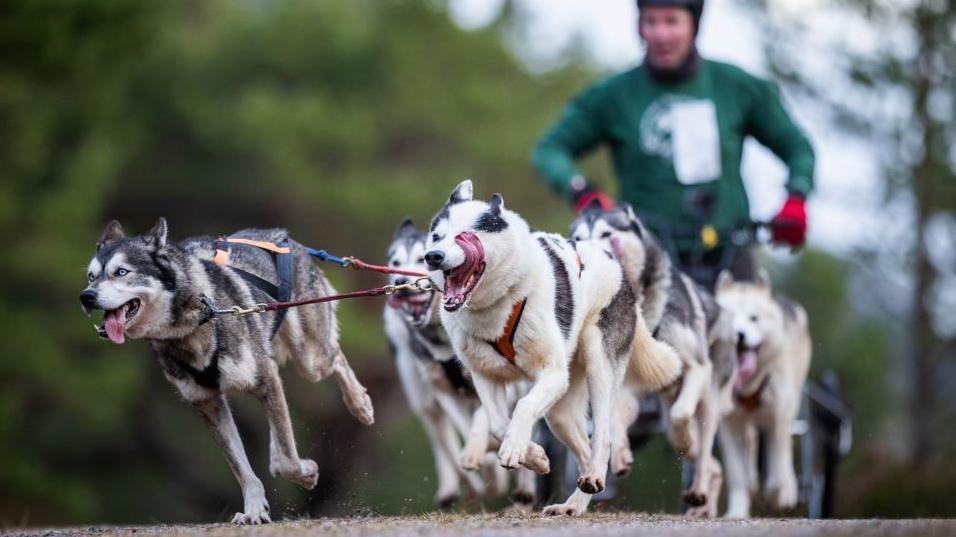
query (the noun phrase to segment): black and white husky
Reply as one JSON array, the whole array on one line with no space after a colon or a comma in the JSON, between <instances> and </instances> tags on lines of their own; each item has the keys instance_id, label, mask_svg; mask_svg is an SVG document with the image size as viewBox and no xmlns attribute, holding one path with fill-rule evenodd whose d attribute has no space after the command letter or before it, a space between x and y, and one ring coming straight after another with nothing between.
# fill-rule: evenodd
<instances>
[{"instance_id":1,"label":"black and white husky","mask_svg":"<svg viewBox=\"0 0 956 537\"><path fill-rule=\"evenodd\" d=\"M545 416L552 431L577 458L580 475L577 488L565 503L545 508L545 514L583 514L593 494L604 489L610 448L611 395L618 390L631 350L640 318L633 292L625 280L620 265L596 244L584 242L576 246L560 235L534 232L518 214L505 208L502 196L495 194L489 202L474 200L471 181L464 181L455 188L444 207L432 220L425 259L442 294L441 318L457 355L471 373L476 390L489 419L492 434L500 443L498 454L500 465L510 469L522 465L541 474L551 470L543 448L531 440L533 426ZM530 388L510 411L508 385L528 381ZM585 420L589 402L594 426L589 446ZM644 359L659 360L658 354L651 352Z\"/></svg>"},{"instance_id":2,"label":"black and white husky","mask_svg":"<svg viewBox=\"0 0 956 537\"><path fill-rule=\"evenodd\" d=\"M104 310L104 319L96 328L102 337L120 345L126 338L147 340L158 358L163 373L183 397L200 411L217 444L222 448L243 492L244 510L233 517L235 524L257 524L271 521L263 484L255 475L246 456L225 396L243 391L257 395L265 407L270 429L270 472L310 490L316 485L319 472L315 462L298 456L278 365L291 360L304 377L315 382L334 375L349 411L364 424L373 424L373 407L364 387L359 383L340 349L334 307L326 302L274 313L244 316L214 315L202 300L206 296L218 305L249 305L276 300L276 290L285 286L292 298L305 299L335 293L327 280L300 245L289 239L285 230L243 230L227 238L238 242L195 237L178 244L167 243L167 222L161 218L147 234L127 238L118 222L110 222L96 246L96 252L87 269L88 285L79 297L85 311ZM251 244L282 245L278 254ZM288 270L278 270L278 255L288 256L281 259Z\"/></svg>"},{"instance_id":3,"label":"black and white husky","mask_svg":"<svg viewBox=\"0 0 956 537\"><path fill-rule=\"evenodd\" d=\"M384 311L385 327L404 393L412 410L422 423L431 445L438 481L435 502L442 507L451 505L458 498L463 479L472 493L480 494L491 486L493 492L504 492L509 476L496 464L490 470L492 483L484 483L475 471L481 470L488 450L489 436L487 416L481 407L469 373L456 358L449 337L440 322L438 293L431 291L406 291L390 296ZM424 259L426 234L416 229L411 220L405 219L397 230L388 251L389 267L422 272L428 271ZM528 507L534 502L535 476L530 470L524 469L517 474L517 485L510 496L517 506ZM408 283L413 277L392 274L390 284ZM463 449L462 439L468 439Z\"/></svg>"},{"instance_id":4,"label":"black and white husky","mask_svg":"<svg viewBox=\"0 0 956 537\"><path fill-rule=\"evenodd\" d=\"M722 482L721 465L711 454L721 417L730 410L736 338L730 316L718 306L712 294L694 282L685 274L673 267L666 252L638 219L629 205L623 204L616 208L603 211L599 205L588 206L573 222L571 232L573 240L597 239L619 260L641 306L646 323L656 339L667 343L676 350L682 365L679 381L661 390L668 426L669 439L676 451L694 462L694 478L689 490L684 492L684 500L692 507L687 513L696 516L716 516L717 502ZM619 474L625 474L634 462L626 431L638 414L638 393L657 391L652 387L643 385L630 370L624 384L630 389L622 390L615 406L617 413L614 421L612 469Z\"/></svg>"}]
</instances>

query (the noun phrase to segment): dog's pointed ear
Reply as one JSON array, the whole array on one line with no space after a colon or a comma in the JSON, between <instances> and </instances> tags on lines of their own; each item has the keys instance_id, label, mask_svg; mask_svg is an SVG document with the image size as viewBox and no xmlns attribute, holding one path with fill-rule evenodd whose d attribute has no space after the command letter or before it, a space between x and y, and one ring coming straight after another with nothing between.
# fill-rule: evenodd
<instances>
[{"instance_id":1,"label":"dog's pointed ear","mask_svg":"<svg viewBox=\"0 0 956 537\"><path fill-rule=\"evenodd\" d=\"M771 280L769 274L766 269L760 268L757 272L755 283L756 286L764 290L768 293L770 293L772 288L771 285Z\"/></svg>"},{"instance_id":2,"label":"dog's pointed ear","mask_svg":"<svg viewBox=\"0 0 956 537\"><path fill-rule=\"evenodd\" d=\"M720 273L717 279L715 287L716 293L719 294L728 290L733 285L734 281L732 273L729 270L725 269L720 272Z\"/></svg>"},{"instance_id":3,"label":"dog's pointed ear","mask_svg":"<svg viewBox=\"0 0 956 537\"><path fill-rule=\"evenodd\" d=\"M108 223L96 245L97 252L106 245L114 241L125 237L123 229L120 223L115 219Z\"/></svg>"},{"instance_id":4,"label":"dog's pointed ear","mask_svg":"<svg viewBox=\"0 0 956 537\"><path fill-rule=\"evenodd\" d=\"M394 233L394 239L405 237L417 232L414 223L410 217L406 217L401 223Z\"/></svg>"},{"instance_id":5,"label":"dog's pointed ear","mask_svg":"<svg viewBox=\"0 0 956 537\"><path fill-rule=\"evenodd\" d=\"M639 220L636 215L631 204L627 202L621 202L618 204L618 208L624 211L628 219L633 222Z\"/></svg>"},{"instance_id":6,"label":"dog's pointed ear","mask_svg":"<svg viewBox=\"0 0 956 537\"><path fill-rule=\"evenodd\" d=\"M452 192L447 203L452 204L473 200L473 183L469 178L460 183Z\"/></svg>"},{"instance_id":7,"label":"dog's pointed ear","mask_svg":"<svg viewBox=\"0 0 956 537\"><path fill-rule=\"evenodd\" d=\"M150 248L154 250L158 250L166 246L168 229L167 223L165 217L160 217L151 229L151 230L141 237L142 241Z\"/></svg>"},{"instance_id":8,"label":"dog's pointed ear","mask_svg":"<svg viewBox=\"0 0 956 537\"><path fill-rule=\"evenodd\" d=\"M496 213L500 213L501 209L505 208L504 207L504 203L503 198L500 194L496 193L491 197L490 203L491 211Z\"/></svg>"}]
</instances>

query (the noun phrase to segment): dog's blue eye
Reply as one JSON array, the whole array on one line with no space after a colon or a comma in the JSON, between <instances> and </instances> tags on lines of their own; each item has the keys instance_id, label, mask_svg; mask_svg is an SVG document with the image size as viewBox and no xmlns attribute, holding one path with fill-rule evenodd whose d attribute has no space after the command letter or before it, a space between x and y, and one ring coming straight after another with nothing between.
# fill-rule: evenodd
<instances>
[{"instance_id":1,"label":"dog's blue eye","mask_svg":"<svg viewBox=\"0 0 956 537\"><path fill-rule=\"evenodd\" d=\"M116 271L116 276L121 277L126 276L129 272L126 268L121 268Z\"/></svg>"},{"instance_id":2,"label":"dog's blue eye","mask_svg":"<svg viewBox=\"0 0 956 537\"><path fill-rule=\"evenodd\" d=\"M421 257L417 259L417 263L420 264L425 262L425 261L424 257Z\"/></svg>"},{"instance_id":3,"label":"dog's blue eye","mask_svg":"<svg viewBox=\"0 0 956 537\"><path fill-rule=\"evenodd\" d=\"M612 235L610 231L606 231L601 234L601 238L608 238Z\"/></svg>"},{"instance_id":4,"label":"dog's blue eye","mask_svg":"<svg viewBox=\"0 0 956 537\"><path fill-rule=\"evenodd\" d=\"M91 272L89 273L88 274L88 281L91 282L95 279L95 277L93 273Z\"/></svg>"},{"instance_id":5,"label":"dog's blue eye","mask_svg":"<svg viewBox=\"0 0 956 537\"><path fill-rule=\"evenodd\" d=\"M431 236L433 242L438 242L442 239L441 238L437 233L435 234L433 234L432 237Z\"/></svg>"},{"instance_id":6,"label":"dog's blue eye","mask_svg":"<svg viewBox=\"0 0 956 537\"><path fill-rule=\"evenodd\" d=\"M391 266L399 266L400 263L396 260L392 260L391 262Z\"/></svg>"}]
</instances>

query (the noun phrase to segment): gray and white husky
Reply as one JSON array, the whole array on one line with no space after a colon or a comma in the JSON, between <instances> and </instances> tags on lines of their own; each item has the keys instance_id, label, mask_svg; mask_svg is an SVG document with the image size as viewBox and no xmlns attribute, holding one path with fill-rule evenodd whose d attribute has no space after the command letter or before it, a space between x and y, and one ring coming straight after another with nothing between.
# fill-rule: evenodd
<instances>
[{"instance_id":1,"label":"gray and white husky","mask_svg":"<svg viewBox=\"0 0 956 537\"><path fill-rule=\"evenodd\" d=\"M104 310L104 321L96 327L102 337L120 345L126 338L147 340L157 357L164 374L186 401L198 408L217 444L222 448L243 492L244 508L232 518L235 524L257 524L271 521L263 484L255 475L246 456L226 398L230 393L245 392L256 394L265 407L270 429L270 472L310 490L316 485L319 472L315 462L298 456L278 366L290 359L304 377L314 382L333 375L341 388L347 409L364 424L373 424L373 407L364 387L360 384L338 345L338 330L333 306L327 302L287 310L283 318L276 312L241 317L230 315L213 316L202 300L206 296L219 305L251 305L276 299L251 281L276 282L280 279L273 254L256 246L237 244L230 246L227 265L214 262L218 242L211 238L192 238L178 244L167 243L167 223L162 217L146 235L126 237L118 221L107 225L87 270L88 285L79 297L85 311ZM299 300L335 293L322 273L310 260L308 253L282 230L242 230L229 238L286 245L291 255L291 294Z\"/></svg>"},{"instance_id":2,"label":"gray and white husky","mask_svg":"<svg viewBox=\"0 0 956 537\"><path fill-rule=\"evenodd\" d=\"M541 474L551 470L543 448L530 439L536 422L545 416L553 433L576 456L580 473L577 489L565 503L544 508L547 515L575 515L585 512L592 495L604 489L610 448L611 395L618 390L640 319L633 292L623 277L621 266L595 244L581 243L577 247L559 235L532 231L525 220L504 206L502 196L495 194L489 202L474 200L472 181L464 181L455 188L444 206L431 223L425 257L434 281L442 290L441 318L458 356L471 373L475 388L489 419L492 434L500 443L498 454L500 465L510 469L522 465ZM530 388L510 411L508 385L528 381ZM589 446L585 420L589 402L594 426ZM661 359L655 353L648 353L647 360Z\"/></svg>"},{"instance_id":3,"label":"gray and white husky","mask_svg":"<svg viewBox=\"0 0 956 537\"><path fill-rule=\"evenodd\" d=\"M725 271L718 278L716 289L717 300L733 317L738 339L737 353L738 367L734 385L734 408L723 420L719 431L722 455L727 472L728 490L728 508L725 516L732 518L749 518L751 492L760 489L757 468L757 431L766 432L766 480L762 490L774 508L783 509L794 507L798 499L798 485L793 463L792 429L799 410L802 392L810 364L812 347L806 312L800 305L784 296L772 294L769 276L762 269L755 282L735 281L732 275Z\"/></svg>"},{"instance_id":4,"label":"gray and white husky","mask_svg":"<svg viewBox=\"0 0 956 537\"><path fill-rule=\"evenodd\" d=\"M472 493L480 494L492 485L493 491L503 493L509 476L497 465L490 469L491 482L486 485L475 471L481 470L488 450L489 436L487 415L481 407L469 374L457 359L449 337L440 322L438 294L434 291L406 291L390 296L384 311L385 327L404 393L413 412L422 423L431 445L438 481L435 502L442 507L450 506L458 498L463 479ZM426 234L416 229L412 221L406 218L396 231L388 251L389 267L426 273L425 252ZM534 502L535 476L529 469L518 471L516 487L510 496L517 506L528 507ZM390 275L390 284L403 284L413 279L404 275ZM462 438L468 440L463 449Z\"/></svg>"},{"instance_id":5,"label":"gray and white husky","mask_svg":"<svg viewBox=\"0 0 956 537\"><path fill-rule=\"evenodd\" d=\"M656 338L676 349L682 366L679 380L661 390L670 442L678 453L694 462L693 482L683 497L690 508L688 514L696 516L715 516L722 479L722 469L712 452L721 416L730 410L736 338L730 317L717 304L712 294L673 266L666 252L635 215L630 205L624 204L616 208L603 211L599 205L588 206L571 225L573 240L598 239L621 263L627 278L634 290L648 327ZM619 392L614 423L612 469L619 474L625 474L634 462L626 431L638 414L638 393L657 391L654 387L642 386L629 367L625 390Z\"/></svg>"}]
</instances>

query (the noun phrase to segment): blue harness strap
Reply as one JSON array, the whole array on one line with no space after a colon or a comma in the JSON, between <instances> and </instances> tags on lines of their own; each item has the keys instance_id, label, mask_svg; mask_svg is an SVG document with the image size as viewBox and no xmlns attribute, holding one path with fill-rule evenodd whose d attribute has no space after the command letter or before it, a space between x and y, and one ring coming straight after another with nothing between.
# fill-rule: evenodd
<instances>
[{"instance_id":1,"label":"blue harness strap","mask_svg":"<svg viewBox=\"0 0 956 537\"><path fill-rule=\"evenodd\" d=\"M335 263L345 267L349 266L349 261L329 253L324 250L315 249L305 246L304 248L306 252L322 261L325 261Z\"/></svg>"}]
</instances>

